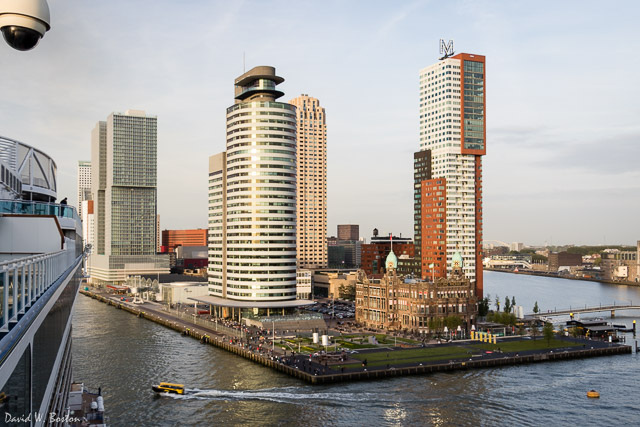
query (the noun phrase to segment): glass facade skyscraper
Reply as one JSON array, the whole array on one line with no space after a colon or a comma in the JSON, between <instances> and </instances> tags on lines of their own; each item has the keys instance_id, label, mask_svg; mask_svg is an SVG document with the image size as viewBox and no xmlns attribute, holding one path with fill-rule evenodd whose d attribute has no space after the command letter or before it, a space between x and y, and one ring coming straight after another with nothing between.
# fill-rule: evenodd
<instances>
[{"instance_id":1,"label":"glass facade skyscraper","mask_svg":"<svg viewBox=\"0 0 640 427\"><path fill-rule=\"evenodd\" d=\"M235 80L235 103L227 109L227 126L226 151L209 158L209 295L230 300L276 303L296 299L296 107L276 100L284 94L275 87L285 79L276 76L274 67L261 66L252 69Z\"/></svg>"},{"instance_id":2,"label":"glass facade skyscraper","mask_svg":"<svg viewBox=\"0 0 640 427\"><path fill-rule=\"evenodd\" d=\"M105 122L99 122L92 134L92 188L96 229L94 251L88 264L94 281L117 282L125 281L127 275L165 273L169 271L169 257L156 255L157 181L157 117L147 116L144 111L129 110L124 113L112 113Z\"/></svg>"}]
</instances>

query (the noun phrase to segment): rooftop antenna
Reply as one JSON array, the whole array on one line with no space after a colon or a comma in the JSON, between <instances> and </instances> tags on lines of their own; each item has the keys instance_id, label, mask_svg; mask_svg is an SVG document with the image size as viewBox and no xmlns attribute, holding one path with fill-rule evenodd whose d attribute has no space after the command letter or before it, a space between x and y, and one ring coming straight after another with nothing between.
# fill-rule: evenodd
<instances>
[{"instance_id":1,"label":"rooftop antenna","mask_svg":"<svg viewBox=\"0 0 640 427\"><path fill-rule=\"evenodd\" d=\"M446 59L451 56L454 55L454 41L450 39L448 43L446 43L444 39L440 39L439 44L440 48L439 49L440 54L444 55L438 59L442 60Z\"/></svg>"}]
</instances>

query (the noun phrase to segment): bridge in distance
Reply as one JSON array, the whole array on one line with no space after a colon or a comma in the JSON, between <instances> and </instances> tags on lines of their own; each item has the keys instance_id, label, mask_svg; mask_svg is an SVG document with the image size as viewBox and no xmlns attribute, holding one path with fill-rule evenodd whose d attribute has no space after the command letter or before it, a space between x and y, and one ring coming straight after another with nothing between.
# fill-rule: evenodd
<instances>
[{"instance_id":1,"label":"bridge in distance","mask_svg":"<svg viewBox=\"0 0 640 427\"><path fill-rule=\"evenodd\" d=\"M524 318L533 319L539 319L549 317L574 315L579 314L603 312L609 311L612 317L614 319L616 311L627 310L640 310L640 305L636 304L634 305L632 301L628 304L616 304L615 301L613 305L602 305L589 307L585 305L584 307L571 307L567 309L563 309L557 310L557 309L536 313L527 313Z\"/></svg>"}]
</instances>

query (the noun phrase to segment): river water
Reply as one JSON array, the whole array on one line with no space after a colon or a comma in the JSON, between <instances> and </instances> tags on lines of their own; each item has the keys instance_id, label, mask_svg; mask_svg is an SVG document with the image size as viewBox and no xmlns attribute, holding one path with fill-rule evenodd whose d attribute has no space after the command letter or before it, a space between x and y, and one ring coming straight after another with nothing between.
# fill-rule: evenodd
<instances>
[{"instance_id":1,"label":"river water","mask_svg":"<svg viewBox=\"0 0 640 427\"><path fill-rule=\"evenodd\" d=\"M83 381L93 388L102 387L111 426L218 426L236 425L259 426L472 426L569 425L573 426L640 425L639 360L637 354L442 374L395 378L386 380L322 386L312 386L179 334L163 327L79 294L76 304L73 324L74 380ZM485 294L498 295L503 303L505 296L515 296L517 303L530 313L536 300L542 311L587 305L640 303L640 288L570 280L492 272L484 272ZM160 381L181 382L198 392L177 397L155 396L149 386ZM616 312L616 322L631 325L634 318L640 320L640 312ZM586 399L586 391L593 388L600 392L601 399ZM627 343L634 344L632 334L627 334Z\"/></svg>"}]
</instances>

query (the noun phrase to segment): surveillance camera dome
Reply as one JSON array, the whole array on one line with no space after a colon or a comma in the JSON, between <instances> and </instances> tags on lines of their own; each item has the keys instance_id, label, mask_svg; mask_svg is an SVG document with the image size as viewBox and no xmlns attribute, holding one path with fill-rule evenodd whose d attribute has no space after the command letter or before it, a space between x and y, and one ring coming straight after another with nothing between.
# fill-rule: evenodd
<instances>
[{"instance_id":1,"label":"surveillance camera dome","mask_svg":"<svg viewBox=\"0 0 640 427\"><path fill-rule=\"evenodd\" d=\"M0 0L0 28L7 43L15 49L22 51L29 50L33 48L50 28L50 12L46 0Z\"/></svg>"}]
</instances>

